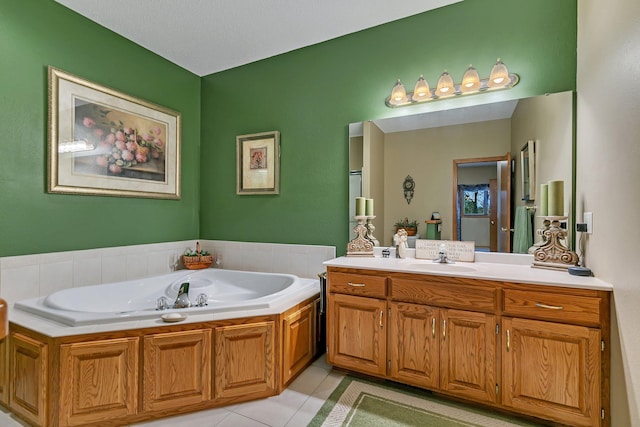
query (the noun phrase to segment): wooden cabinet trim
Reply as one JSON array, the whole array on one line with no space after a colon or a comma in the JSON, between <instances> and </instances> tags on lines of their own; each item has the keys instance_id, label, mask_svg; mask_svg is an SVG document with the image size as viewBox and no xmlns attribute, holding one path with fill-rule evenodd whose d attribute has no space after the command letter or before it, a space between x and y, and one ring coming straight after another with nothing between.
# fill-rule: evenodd
<instances>
[{"instance_id":1,"label":"wooden cabinet trim","mask_svg":"<svg viewBox=\"0 0 640 427\"><path fill-rule=\"evenodd\" d=\"M211 399L211 329L183 332L162 333L145 336L143 343L143 382L142 393L143 411L152 411L174 409L205 402Z\"/></svg>"},{"instance_id":2,"label":"wooden cabinet trim","mask_svg":"<svg viewBox=\"0 0 640 427\"><path fill-rule=\"evenodd\" d=\"M536 291L529 291L509 289L505 289L503 293L504 297L504 313L508 315L553 321L559 321L574 324L580 324L592 326L600 326L600 298L588 296L584 296Z\"/></svg>"},{"instance_id":3,"label":"wooden cabinet trim","mask_svg":"<svg viewBox=\"0 0 640 427\"><path fill-rule=\"evenodd\" d=\"M387 327L386 300L339 294L331 294L328 308L327 325L328 361L333 364L358 371L379 376L386 374L386 341ZM349 330L346 325L353 325L354 321L360 326L347 335L345 335Z\"/></svg>"},{"instance_id":4,"label":"wooden cabinet trim","mask_svg":"<svg viewBox=\"0 0 640 427\"><path fill-rule=\"evenodd\" d=\"M338 293L365 296L375 298L386 298L387 292L387 277L362 274L340 273L331 273L328 277L328 293Z\"/></svg>"},{"instance_id":5,"label":"wooden cabinet trim","mask_svg":"<svg viewBox=\"0 0 640 427\"><path fill-rule=\"evenodd\" d=\"M48 425L47 415L48 405L47 395L48 391L48 345L20 333L10 333L9 399L9 405L13 412L33 424L44 427Z\"/></svg>"},{"instance_id":6,"label":"wooden cabinet trim","mask_svg":"<svg viewBox=\"0 0 640 427\"><path fill-rule=\"evenodd\" d=\"M61 372L64 378L60 386L60 426L76 426L107 421L136 414L138 410L138 337L125 338L60 345ZM112 387L109 391L106 387Z\"/></svg>"},{"instance_id":7,"label":"wooden cabinet trim","mask_svg":"<svg viewBox=\"0 0 640 427\"><path fill-rule=\"evenodd\" d=\"M497 312L498 290L496 287L491 287L479 285L473 286L455 283L443 284L422 279L401 279L391 278L391 287L390 298L395 301L401 301L425 304L435 306L493 313Z\"/></svg>"},{"instance_id":8,"label":"wooden cabinet trim","mask_svg":"<svg viewBox=\"0 0 640 427\"><path fill-rule=\"evenodd\" d=\"M593 426L600 425L601 394L601 367L600 330L581 326L517 318L505 317L502 321L504 334L508 334L507 342L503 345L503 404L507 407L529 414L540 416L540 410L544 411L545 418L573 426ZM559 373L557 380L549 377L551 368Z\"/></svg>"}]
</instances>

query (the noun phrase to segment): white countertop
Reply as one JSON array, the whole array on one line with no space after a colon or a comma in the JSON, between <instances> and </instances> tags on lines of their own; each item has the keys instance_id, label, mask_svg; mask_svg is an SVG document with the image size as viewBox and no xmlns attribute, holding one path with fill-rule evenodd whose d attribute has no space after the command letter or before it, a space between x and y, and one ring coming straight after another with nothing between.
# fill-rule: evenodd
<instances>
[{"instance_id":1,"label":"white countertop","mask_svg":"<svg viewBox=\"0 0 640 427\"><path fill-rule=\"evenodd\" d=\"M443 265L435 263L431 260L408 258L404 259L375 257L341 257L323 262L325 266L397 272L483 279L490 280L537 284L595 290L613 291L612 285L595 277L574 276L565 271L530 267L534 257L528 255L476 253L476 262L459 262Z\"/></svg>"}]
</instances>

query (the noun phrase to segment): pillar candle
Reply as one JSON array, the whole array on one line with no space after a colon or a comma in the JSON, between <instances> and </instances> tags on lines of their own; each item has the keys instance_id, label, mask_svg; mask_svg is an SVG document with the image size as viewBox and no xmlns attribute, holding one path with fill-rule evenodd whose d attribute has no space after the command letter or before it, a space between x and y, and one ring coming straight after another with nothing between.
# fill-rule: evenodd
<instances>
[{"instance_id":1,"label":"pillar candle","mask_svg":"<svg viewBox=\"0 0 640 427\"><path fill-rule=\"evenodd\" d=\"M540 215L543 216L547 216L549 215L548 208L548 184L541 184L540 189L539 203L540 205Z\"/></svg>"},{"instance_id":2,"label":"pillar candle","mask_svg":"<svg viewBox=\"0 0 640 427\"><path fill-rule=\"evenodd\" d=\"M374 215L373 204L373 199L369 199L368 197L365 202L365 215L368 216L372 216Z\"/></svg>"},{"instance_id":3,"label":"pillar candle","mask_svg":"<svg viewBox=\"0 0 640 427\"><path fill-rule=\"evenodd\" d=\"M365 198L363 197L356 197L356 204L355 215L357 216L361 216L365 215Z\"/></svg>"},{"instance_id":4,"label":"pillar candle","mask_svg":"<svg viewBox=\"0 0 640 427\"><path fill-rule=\"evenodd\" d=\"M548 212L549 216L564 216L564 181L549 181L548 186Z\"/></svg>"}]
</instances>

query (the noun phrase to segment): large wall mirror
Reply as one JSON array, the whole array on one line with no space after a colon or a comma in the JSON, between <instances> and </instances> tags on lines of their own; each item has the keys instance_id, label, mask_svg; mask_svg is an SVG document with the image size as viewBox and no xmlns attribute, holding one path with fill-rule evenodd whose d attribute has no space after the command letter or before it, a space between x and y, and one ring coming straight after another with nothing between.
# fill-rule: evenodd
<instances>
[{"instance_id":1,"label":"large wall mirror","mask_svg":"<svg viewBox=\"0 0 640 427\"><path fill-rule=\"evenodd\" d=\"M567 227L570 231L574 214L573 169L574 136L573 91L418 114L409 113L404 116L349 124L350 207L349 218L353 222L355 196L361 195L375 200L375 234L381 246L391 246L395 223L402 219L417 220L419 238L426 238L426 221L437 211L441 220L439 237L445 240L474 240L477 250L505 252L523 252L513 247L514 235L523 224L516 212L526 209L531 215L533 231L541 227L540 201L536 198L540 184L553 180L564 180L565 192L564 211L568 218ZM415 183L413 197L408 201L402 184L409 175ZM522 150L525 145L530 149L526 155L536 156L527 161L528 174L522 175ZM529 194L523 194L523 176L530 181L525 183ZM540 240L534 231L533 241Z\"/></svg>"}]
</instances>

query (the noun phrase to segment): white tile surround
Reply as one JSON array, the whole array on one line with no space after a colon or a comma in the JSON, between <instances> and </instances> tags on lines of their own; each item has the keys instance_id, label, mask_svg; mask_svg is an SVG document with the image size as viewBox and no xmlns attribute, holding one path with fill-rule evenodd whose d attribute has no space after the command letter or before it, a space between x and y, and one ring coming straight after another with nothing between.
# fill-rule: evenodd
<instances>
[{"instance_id":1,"label":"white tile surround","mask_svg":"<svg viewBox=\"0 0 640 427\"><path fill-rule=\"evenodd\" d=\"M4 257L0 257L0 296L10 303L23 299L45 296L62 289L127 280L169 273L186 249L195 249L196 240L183 241L39 254ZM317 274L324 271L323 261L335 258L335 247L325 246L259 243L207 240L200 240L202 249L212 252L217 262L216 266L225 269L293 274L305 278L317 278Z\"/></svg>"}]
</instances>

